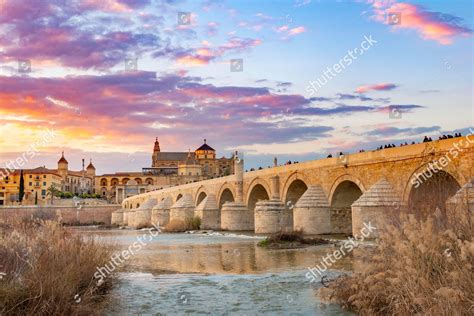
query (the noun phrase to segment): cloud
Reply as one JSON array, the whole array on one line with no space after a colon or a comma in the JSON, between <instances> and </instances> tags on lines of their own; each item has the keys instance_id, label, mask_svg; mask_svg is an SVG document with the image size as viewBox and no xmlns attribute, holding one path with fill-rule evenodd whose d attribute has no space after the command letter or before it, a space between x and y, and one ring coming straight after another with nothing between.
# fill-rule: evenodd
<instances>
[{"instance_id":1,"label":"cloud","mask_svg":"<svg viewBox=\"0 0 474 316\"><path fill-rule=\"evenodd\" d=\"M283 34L282 40L283 39L287 39L287 38L301 34L307 31L305 27L301 26L291 28L287 25L283 25L273 29L276 31L275 32Z\"/></svg>"},{"instance_id":2,"label":"cloud","mask_svg":"<svg viewBox=\"0 0 474 316\"><path fill-rule=\"evenodd\" d=\"M298 94L276 94L271 87L253 87L224 85L220 86L203 82L203 78L171 73L158 76L153 72L135 71L98 76L86 75L60 78L0 77L0 116L9 118L10 124L17 124L19 130L29 128L26 121L36 120L38 128L53 125L63 133L64 139L75 138L74 146L103 146L107 148L115 146L136 146L143 143L143 138L155 136L157 130L165 141L179 146L179 139L191 139L196 137L196 123L200 126L200 136L215 135L215 143L226 146L247 144L264 143L277 137L281 143L327 136L332 129L323 124L315 124L314 118L387 111L388 108L373 104L363 105L351 105L331 103L338 98L307 98ZM400 110L408 111L421 107L416 105L397 105ZM330 102L330 107L317 106L315 102ZM288 86L289 82L282 82L282 86Z\"/></svg>"},{"instance_id":3,"label":"cloud","mask_svg":"<svg viewBox=\"0 0 474 316\"><path fill-rule=\"evenodd\" d=\"M371 0L367 1L372 5L375 14L373 18L377 21L388 24L388 14L400 14L401 23L392 25L393 29L405 29L414 30L425 40L433 40L443 45L447 45L451 44L456 36L470 36L473 31L469 28L461 25L462 19L453 15L429 11L419 5L397 2L393 0Z\"/></svg>"},{"instance_id":4,"label":"cloud","mask_svg":"<svg viewBox=\"0 0 474 316\"><path fill-rule=\"evenodd\" d=\"M293 28L288 31L288 35L292 36L300 34L306 32L306 31L305 27L301 26Z\"/></svg>"},{"instance_id":5,"label":"cloud","mask_svg":"<svg viewBox=\"0 0 474 316\"><path fill-rule=\"evenodd\" d=\"M388 126L386 127L377 128L364 134L371 136L389 137L412 136L422 135L437 132L439 132L441 128L440 126L422 127L410 128L412 127L406 128L401 128Z\"/></svg>"},{"instance_id":6,"label":"cloud","mask_svg":"<svg viewBox=\"0 0 474 316\"><path fill-rule=\"evenodd\" d=\"M398 86L392 83L378 83L380 84L366 85L357 87L355 92L358 93L365 93L371 91L387 91L392 90L398 87Z\"/></svg>"},{"instance_id":7,"label":"cloud","mask_svg":"<svg viewBox=\"0 0 474 316\"><path fill-rule=\"evenodd\" d=\"M203 46L196 48L185 49L169 46L163 50L153 54L154 57L166 57L176 61L179 64L189 66L197 66L206 65L213 61L224 58L228 54L240 53L248 50L261 44L263 42L258 39L234 37L230 37L224 44L213 47L210 43L205 42Z\"/></svg>"}]
</instances>

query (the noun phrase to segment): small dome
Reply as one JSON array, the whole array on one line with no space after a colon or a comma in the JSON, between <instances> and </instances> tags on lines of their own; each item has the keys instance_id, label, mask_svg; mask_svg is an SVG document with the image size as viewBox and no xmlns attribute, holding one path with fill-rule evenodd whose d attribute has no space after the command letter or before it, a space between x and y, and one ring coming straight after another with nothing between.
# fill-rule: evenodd
<instances>
[{"instance_id":1,"label":"small dome","mask_svg":"<svg viewBox=\"0 0 474 316\"><path fill-rule=\"evenodd\" d=\"M297 208L302 208L323 207L329 207L328 201L323 189L320 185L310 185L305 192L297 202L295 206Z\"/></svg>"},{"instance_id":2,"label":"small dome","mask_svg":"<svg viewBox=\"0 0 474 316\"><path fill-rule=\"evenodd\" d=\"M90 162L86 169L88 170L91 169L95 170L96 169L92 163L92 160L90 160Z\"/></svg>"},{"instance_id":3,"label":"small dome","mask_svg":"<svg viewBox=\"0 0 474 316\"><path fill-rule=\"evenodd\" d=\"M208 145L207 146L207 141L208 140L204 139L204 144L199 147L196 151L216 151L213 148Z\"/></svg>"},{"instance_id":4,"label":"small dome","mask_svg":"<svg viewBox=\"0 0 474 316\"><path fill-rule=\"evenodd\" d=\"M398 194L394 190L390 183L386 179L381 179L376 183L366 192L355 201L351 206L396 206L400 204L400 199Z\"/></svg>"},{"instance_id":5,"label":"small dome","mask_svg":"<svg viewBox=\"0 0 474 316\"><path fill-rule=\"evenodd\" d=\"M62 155L59 161L58 160L58 164L60 163L64 163L68 164L68 162L65 158L64 156L64 152L63 150Z\"/></svg>"}]
</instances>

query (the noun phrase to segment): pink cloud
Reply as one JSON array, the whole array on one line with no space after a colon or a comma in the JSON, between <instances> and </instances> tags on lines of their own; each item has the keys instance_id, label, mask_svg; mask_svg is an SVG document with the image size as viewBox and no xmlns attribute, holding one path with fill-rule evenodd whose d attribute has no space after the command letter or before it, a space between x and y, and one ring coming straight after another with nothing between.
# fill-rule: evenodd
<instances>
[{"instance_id":1,"label":"pink cloud","mask_svg":"<svg viewBox=\"0 0 474 316\"><path fill-rule=\"evenodd\" d=\"M360 93L365 93L371 91L388 91L397 88L397 85L396 85L392 83L380 83L378 84L368 85L360 86L356 88L355 92Z\"/></svg>"},{"instance_id":2,"label":"pink cloud","mask_svg":"<svg viewBox=\"0 0 474 316\"><path fill-rule=\"evenodd\" d=\"M284 34L285 35L281 38L283 39L287 39L290 36L295 36L302 33L306 32L306 28L302 26L291 28L287 25L283 25L281 26L276 28L275 31L275 32Z\"/></svg>"},{"instance_id":3,"label":"pink cloud","mask_svg":"<svg viewBox=\"0 0 474 316\"><path fill-rule=\"evenodd\" d=\"M294 28L293 28L288 31L288 35L292 36L300 34L306 32L306 29L302 26Z\"/></svg>"},{"instance_id":4,"label":"pink cloud","mask_svg":"<svg viewBox=\"0 0 474 316\"><path fill-rule=\"evenodd\" d=\"M443 45L448 45L452 43L455 36L471 36L472 30L466 27L459 25L461 18L452 15L428 11L421 6L407 3L401 3L391 0L368 0L372 5L375 14L374 19L385 24L389 24L388 18L389 14L400 14L401 23L391 25L395 29L409 29L417 31L423 40L433 40Z\"/></svg>"}]
</instances>

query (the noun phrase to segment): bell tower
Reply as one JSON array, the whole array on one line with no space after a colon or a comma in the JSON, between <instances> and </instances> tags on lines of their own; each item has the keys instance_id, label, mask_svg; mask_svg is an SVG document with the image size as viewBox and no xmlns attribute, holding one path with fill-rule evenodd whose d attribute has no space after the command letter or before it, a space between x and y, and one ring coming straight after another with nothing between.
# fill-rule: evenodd
<instances>
[{"instance_id":1,"label":"bell tower","mask_svg":"<svg viewBox=\"0 0 474 316\"><path fill-rule=\"evenodd\" d=\"M157 157L160 152L160 147L159 143L158 138L157 136L154 145L153 153L152 158L152 167L157 167L158 163L158 157Z\"/></svg>"}]
</instances>

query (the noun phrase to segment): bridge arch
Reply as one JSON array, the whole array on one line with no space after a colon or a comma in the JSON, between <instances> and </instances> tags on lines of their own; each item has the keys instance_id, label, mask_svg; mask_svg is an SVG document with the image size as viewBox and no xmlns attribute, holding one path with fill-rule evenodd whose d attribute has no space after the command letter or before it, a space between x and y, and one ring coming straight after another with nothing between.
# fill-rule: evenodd
<instances>
[{"instance_id":1,"label":"bridge arch","mask_svg":"<svg viewBox=\"0 0 474 316\"><path fill-rule=\"evenodd\" d=\"M221 209L223 204L226 202L234 202L235 200L235 189L230 183L226 182L220 187L219 191L218 196L219 209Z\"/></svg>"},{"instance_id":2,"label":"bridge arch","mask_svg":"<svg viewBox=\"0 0 474 316\"><path fill-rule=\"evenodd\" d=\"M207 193L205 191L201 191L200 193L196 195L195 202L196 200L196 206L197 206L207 197Z\"/></svg>"},{"instance_id":3,"label":"bridge arch","mask_svg":"<svg viewBox=\"0 0 474 316\"><path fill-rule=\"evenodd\" d=\"M260 200L270 200L270 191L267 183L263 180L259 178L255 178L251 183L249 187L246 200L247 202L248 211L250 212L249 217L252 227L254 227L255 213L255 209L256 203Z\"/></svg>"},{"instance_id":4,"label":"bridge arch","mask_svg":"<svg viewBox=\"0 0 474 316\"><path fill-rule=\"evenodd\" d=\"M445 202L458 191L465 181L455 168L449 164L441 170L436 168L430 167L429 163L425 163L416 169L411 175L405 187L403 197L403 201L410 211L415 211L422 215L427 215L434 212L436 208L445 209Z\"/></svg>"},{"instance_id":5,"label":"bridge arch","mask_svg":"<svg viewBox=\"0 0 474 316\"><path fill-rule=\"evenodd\" d=\"M331 221L332 231L335 233L352 234L352 204L365 192L365 188L362 184L360 180L350 175L343 175L336 180L332 186L329 201L331 208Z\"/></svg>"},{"instance_id":6,"label":"bridge arch","mask_svg":"<svg viewBox=\"0 0 474 316\"><path fill-rule=\"evenodd\" d=\"M249 183L245 200L247 205L249 205L249 201L252 191L256 186L260 185L265 191L268 196L267 200L271 196L271 192L269 184L263 179L259 177L256 177Z\"/></svg>"},{"instance_id":7,"label":"bridge arch","mask_svg":"<svg viewBox=\"0 0 474 316\"><path fill-rule=\"evenodd\" d=\"M289 176L286 180L283 186L281 194L281 200L286 204L290 200L293 206L304 193L307 189L309 185L309 182L303 174L296 171Z\"/></svg>"}]
</instances>

